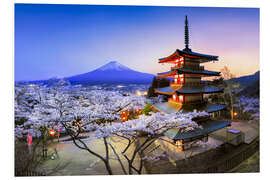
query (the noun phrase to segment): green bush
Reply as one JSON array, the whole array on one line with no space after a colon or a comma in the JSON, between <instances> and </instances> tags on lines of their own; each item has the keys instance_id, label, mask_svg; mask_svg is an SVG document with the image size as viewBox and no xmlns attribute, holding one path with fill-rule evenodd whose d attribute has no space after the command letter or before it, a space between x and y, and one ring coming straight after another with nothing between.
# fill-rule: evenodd
<instances>
[{"instance_id":1,"label":"green bush","mask_svg":"<svg viewBox=\"0 0 270 180\"><path fill-rule=\"evenodd\" d=\"M150 116L149 115L151 114L149 114L152 110L152 105L149 103L147 103L143 109L142 112L142 114Z\"/></svg>"}]
</instances>

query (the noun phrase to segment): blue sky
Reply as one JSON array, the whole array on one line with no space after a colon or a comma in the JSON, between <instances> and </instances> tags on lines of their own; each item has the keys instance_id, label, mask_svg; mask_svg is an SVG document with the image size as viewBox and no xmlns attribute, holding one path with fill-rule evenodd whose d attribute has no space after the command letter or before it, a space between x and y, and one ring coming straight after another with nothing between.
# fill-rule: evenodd
<instances>
[{"instance_id":1,"label":"blue sky","mask_svg":"<svg viewBox=\"0 0 270 180\"><path fill-rule=\"evenodd\" d=\"M226 64L236 76L240 76L255 73L259 68L259 9L253 8L220 8L186 7L117 6L72 5L15 4L15 80L34 80L45 79L56 76L65 77L90 71L103 65L110 61L114 60L135 70L156 74L158 72L167 71L168 67L158 64L158 58L168 56L178 48L184 49L184 19L187 14L190 26L190 46L193 51L219 56L219 62L205 64L206 68L219 71Z\"/></svg>"}]
</instances>

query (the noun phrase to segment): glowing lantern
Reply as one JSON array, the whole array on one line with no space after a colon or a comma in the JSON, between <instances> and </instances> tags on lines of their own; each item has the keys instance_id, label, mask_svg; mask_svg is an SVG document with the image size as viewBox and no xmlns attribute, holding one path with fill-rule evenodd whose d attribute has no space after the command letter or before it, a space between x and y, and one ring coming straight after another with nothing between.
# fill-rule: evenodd
<instances>
[{"instance_id":1,"label":"glowing lantern","mask_svg":"<svg viewBox=\"0 0 270 180\"><path fill-rule=\"evenodd\" d=\"M183 140L177 140L176 143L177 148L181 151L183 151Z\"/></svg>"},{"instance_id":2,"label":"glowing lantern","mask_svg":"<svg viewBox=\"0 0 270 180\"><path fill-rule=\"evenodd\" d=\"M28 134L27 139L29 147L31 144L32 146L32 134Z\"/></svg>"},{"instance_id":3,"label":"glowing lantern","mask_svg":"<svg viewBox=\"0 0 270 180\"><path fill-rule=\"evenodd\" d=\"M61 126L58 126L58 131L60 134L61 130Z\"/></svg>"},{"instance_id":4,"label":"glowing lantern","mask_svg":"<svg viewBox=\"0 0 270 180\"><path fill-rule=\"evenodd\" d=\"M52 137L53 136L55 135L55 131L54 130L50 130L49 133Z\"/></svg>"},{"instance_id":5,"label":"glowing lantern","mask_svg":"<svg viewBox=\"0 0 270 180\"><path fill-rule=\"evenodd\" d=\"M235 112L232 114L236 117L238 114L239 113Z\"/></svg>"},{"instance_id":6,"label":"glowing lantern","mask_svg":"<svg viewBox=\"0 0 270 180\"><path fill-rule=\"evenodd\" d=\"M128 118L129 112L127 111L122 111L121 113L121 117L122 121L126 121Z\"/></svg>"}]
</instances>

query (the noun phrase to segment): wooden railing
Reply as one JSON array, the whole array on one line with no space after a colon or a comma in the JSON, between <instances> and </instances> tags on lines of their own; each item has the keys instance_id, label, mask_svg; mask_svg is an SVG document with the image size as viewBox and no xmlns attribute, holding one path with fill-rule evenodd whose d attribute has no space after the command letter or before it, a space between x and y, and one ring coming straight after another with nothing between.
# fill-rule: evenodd
<instances>
[{"instance_id":1,"label":"wooden railing","mask_svg":"<svg viewBox=\"0 0 270 180\"><path fill-rule=\"evenodd\" d=\"M207 85L207 83L205 82L192 82L186 83L188 82L182 83L175 83L173 80L170 84L170 85L175 86L196 86Z\"/></svg>"},{"instance_id":2,"label":"wooden railing","mask_svg":"<svg viewBox=\"0 0 270 180\"><path fill-rule=\"evenodd\" d=\"M203 71L204 70L204 66L197 66L183 65L177 65L172 67L171 66L171 70L177 69L180 68L190 69L195 70L199 70Z\"/></svg>"},{"instance_id":3,"label":"wooden railing","mask_svg":"<svg viewBox=\"0 0 270 180\"><path fill-rule=\"evenodd\" d=\"M24 170L20 169L22 170L15 169L15 176L46 176L44 173L40 172L38 172L30 170Z\"/></svg>"}]
</instances>

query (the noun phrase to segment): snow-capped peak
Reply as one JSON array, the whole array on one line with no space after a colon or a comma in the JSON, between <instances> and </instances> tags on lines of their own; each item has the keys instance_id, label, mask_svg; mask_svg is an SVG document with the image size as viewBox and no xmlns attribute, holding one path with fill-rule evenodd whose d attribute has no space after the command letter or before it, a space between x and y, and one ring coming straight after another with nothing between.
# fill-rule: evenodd
<instances>
[{"instance_id":1,"label":"snow-capped peak","mask_svg":"<svg viewBox=\"0 0 270 180\"><path fill-rule=\"evenodd\" d=\"M127 67L121 64L116 61L110 61L110 62L106 64L99 68L97 69L102 71L111 70L121 71L124 70L132 70Z\"/></svg>"}]
</instances>

